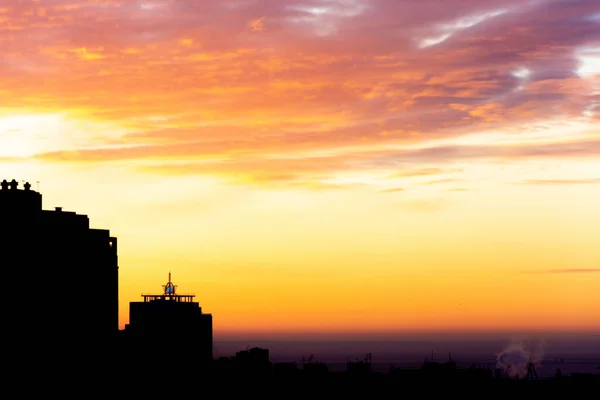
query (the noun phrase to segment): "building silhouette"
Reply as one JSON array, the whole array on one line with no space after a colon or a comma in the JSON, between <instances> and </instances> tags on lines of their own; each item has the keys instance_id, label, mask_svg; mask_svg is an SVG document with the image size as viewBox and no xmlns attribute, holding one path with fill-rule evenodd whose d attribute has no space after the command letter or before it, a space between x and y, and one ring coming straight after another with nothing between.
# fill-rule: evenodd
<instances>
[{"instance_id":1,"label":"building silhouette","mask_svg":"<svg viewBox=\"0 0 600 400\"><path fill-rule=\"evenodd\" d=\"M10 279L5 286L5 297L0 306L5 319L5 334L9 334L11 346L21 355L20 360L41 360L43 352L52 349L64 356L71 354L85 354L85 350L96 347L104 340L111 340L118 334L118 268L117 239L111 236L109 230L91 229L88 216L65 211L58 207L53 210L42 210L42 195L26 183L21 187L14 179L10 182L3 180L0 184L0 251L2 255L0 262L5 277Z\"/></svg>"},{"instance_id":2,"label":"building silhouette","mask_svg":"<svg viewBox=\"0 0 600 400\"><path fill-rule=\"evenodd\" d=\"M207 366L211 364L213 359L213 344L212 315L203 313L199 303L194 300L195 294L181 294L177 292L177 287L171 280L170 271L168 281L164 286L162 294L142 294L143 301L130 303L130 322L125 327L123 334L129 350L135 352L131 355L137 360L144 359L145 354L155 359L156 355L168 349L170 362L184 362L188 365Z\"/></svg>"},{"instance_id":3,"label":"building silhouette","mask_svg":"<svg viewBox=\"0 0 600 400\"><path fill-rule=\"evenodd\" d=\"M364 360L348 361L345 373L332 372L324 363L314 363L312 354L300 370L295 363L271 363L268 349L255 347L237 352L234 357L222 357L213 362L212 314L204 314L194 294L180 294L169 276L161 294L142 294L143 302L130 302L130 323L120 332L118 328L118 268L117 241L108 230L91 229L88 216L61 210L42 210L42 195L25 183L21 189L18 182L3 180L0 184L0 264L5 275L5 295L0 307L4 317L3 332L6 353L11 355L4 380L21 391L34 387L46 396L55 388L58 395L92 393L105 389L111 396L127 387L134 395L147 394L156 396L160 389L167 390L165 396L172 396L174 387L182 393L200 393L218 391L226 396L265 396L269 388L281 398L281 386L296 390L304 388L307 395L322 394L322 387L329 387L333 395L356 395L358 389L367 387L372 398L440 387L446 395L450 388L464 395L466 389L507 394L573 394L574 388L582 388L582 393L599 388L600 374L574 373L565 376L558 368L553 379L538 377L534 364L529 361L525 378L494 376L490 368L459 368L450 355L447 363L427 361L418 369L392 368L386 375L372 368L370 352ZM199 374L195 367L209 367L206 374Z\"/></svg>"},{"instance_id":4,"label":"building silhouette","mask_svg":"<svg viewBox=\"0 0 600 400\"><path fill-rule=\"evenodd\" d=\"M249 371L262 373L270 371L272 364L270 360L269 351L270 350L258 347L255 347L236 352L235 359L237 367Z\"/></svg>"}]
</instances>

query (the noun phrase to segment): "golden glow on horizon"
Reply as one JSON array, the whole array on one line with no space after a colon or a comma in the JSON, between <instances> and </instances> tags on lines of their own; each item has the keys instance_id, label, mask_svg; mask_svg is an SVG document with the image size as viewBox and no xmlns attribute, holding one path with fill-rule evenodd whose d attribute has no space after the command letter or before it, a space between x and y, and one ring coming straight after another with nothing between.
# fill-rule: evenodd
<instances>
[{"instance_id":1,"label":"golden glow on horizon","mask_svg":"<svg viewBox=\"0 0 600 400\"><path fill-rule=\"evenodd\" d=\"M140 300L140 293L159 289L169 269L182 292L194 292L204 311L214 314L215 332L300 332L456 330L600 330L600 206L600 109L597 41L600 24L584 17L597 9L591 0L574 10L563 4L531 4L505 9L502 0L476 6L450 0L433 16L415 2L406 2L400 17L391 2L333 1L324 8L311 7L302 0L287 0L277 9L219 1L139 3L114 0L106 2L60 2L43 8L31 1L0 8L3 60L0 66L0 178L39 182L45 208L58 207L90 215L91 227L109 229L120 241L120 326L128 322L128 302Z\"/></svg>"}]
</instances>

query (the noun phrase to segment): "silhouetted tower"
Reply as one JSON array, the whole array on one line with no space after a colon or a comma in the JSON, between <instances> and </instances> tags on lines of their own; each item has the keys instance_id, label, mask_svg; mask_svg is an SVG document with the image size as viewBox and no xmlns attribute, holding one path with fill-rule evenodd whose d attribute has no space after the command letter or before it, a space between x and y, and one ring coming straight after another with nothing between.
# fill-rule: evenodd
<instances>
[{"instance_id":1,"label":"silhouetted tower","mask_svg":"<svg viewBox=\"0 0 600 400\"><path fill-rule=\"evenodd\" d=\"M527 372L525 378L527 380L537 380L538 378L538 376L534 366L533 362L529 361L527 365Z\"/></svg>"},{"instance_id":2,"label":"silhouetted tower","mask_svg":"<svg viewBox=\"0 0 600 400\"><path fill-rule=\"evenodd\" d=\"M177 287L171 280L170 271L168 282L163 286L163 294L142 294L143 302L130 302L130 323L126 325L124 334L127 342L134 346L141 345L145 353L154 359L156 352L161 353L167 344L170 348L170 358L182 361L202 364L211 363L213 350L212 315L203 313L199 303L194 301L195 294L180 294L176 292Z\"/></svg>"},{"instance_id":3,"label":"silhouetted tower","mask_svg":"<svg viewBox=\"0 0 600 400\"><path fill-rule=\"evenodd\" d=\"M4 180L0 183L0 252L2 256L0 263L3 271L11 271L11 280L19 283L5 285L5 299L0 307L6 323L4 333L12 337L7 341L21 359L42 349L57 349L64 358L70 351L81 354L88 348L106 346L98 341L114 337L118 332L118 272L117 239L111 236L108 230L91 229L88 216L64 211L59 206L53 210L42 210L42 195L31 189L31 184L25 183L22 189L14 178L11 182Z\"/></svg>"}]
</instances>

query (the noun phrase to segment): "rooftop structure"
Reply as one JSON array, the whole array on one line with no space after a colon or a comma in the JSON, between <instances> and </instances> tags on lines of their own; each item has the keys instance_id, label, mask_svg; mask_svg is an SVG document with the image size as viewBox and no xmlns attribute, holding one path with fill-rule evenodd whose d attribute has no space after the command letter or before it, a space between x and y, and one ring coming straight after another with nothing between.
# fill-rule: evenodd
<instances>
[{"instance_id":1,"label":"rooftop structure","mask_svg":"<svg viewBox=\"0 0 600 400\"><path fill-rule=\"evenodd\" d=\"M0 182L0 214L4 214L3 216L15 215L17 213L35 213L42 210L42 198L41 194L31 189L31 185L29 182L25 182L22 189L19 188L19 183L14 178L10 182L5 179Z\"/></svg>"},{"instance_id":2,"label":"rooftop structure","mask_svg":"<svg viewBox=\"0 0 600 400\"><path fill-rule=\"evenodd\" d=\"M171 276L171 272L169 272L168 277L168 281L163 287L163 294L142 294L145 303L153 301L171 301L179 303L189 303L194 301L195 294L180 294L176 293L177 285L172 284Z\"/></svg>"}]
</instances>

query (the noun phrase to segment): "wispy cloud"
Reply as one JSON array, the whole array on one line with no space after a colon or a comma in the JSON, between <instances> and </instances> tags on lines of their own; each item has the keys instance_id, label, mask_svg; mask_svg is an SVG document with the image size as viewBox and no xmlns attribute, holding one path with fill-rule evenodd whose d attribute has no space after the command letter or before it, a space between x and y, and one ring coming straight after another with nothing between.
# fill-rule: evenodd
<instances>
[{"instance_id":1,"label":"wispy cloud","mask_svg":"<svg viewBox=\"0 0 600 400\"><path fill-rule=\"evenodd\" d=\"M401 171L388 176L388 178L394 179L399 178L416 177L423 176L436 175L441 174L445 172L442 168L420 168L418 169L409 170L405 171Z\"/></svg>"},{"instance_id":2,"label":"wispy cloud","mask_svg":"<svg viewBox=\"0 0 600 400\"><path fill-rule=\"evenodd\" d=\"M401 192L407 190L404 188L390 188L388 189L380 190L380 193L388 193Z\"/></svg>"},{"instance_id":3,"label":"wispy cloud","mask_svg":"<svg viewBox=\"0 0 600 400\"><path fill-rule=\"evenodd\" d=\"M458 179L453 179L449 178L447 179L443 179L431 180L424 183L424 184L431 185L443 184L450 183L460 182L462 180Z\"/></svg>"},{"instance_id":4,"label":"wispy cloud","mask_svg":"<svg viewBox=\"0 0 600 400\"><path fill-rule=\"evenodd\" d=\"M11 163L22 162L27 161L27 158L23 157L18 157L4 156L0 156L0 163Z\"/></svg>"},{"instance_id":5,"label":"wispy cloud","mask_svg":"<svg viewBox=\"0 0 600 400\"><path fill-rule=\"evenodd\" d=\"M600 268L596 269L591 268L585 269L579 268L567 268L563 269L553 269L541 271L537 271L536 273L543 274L577 274L596 273L600 273Z\"/></svg>"},{"instance_id":6,"label":"wispy cloud","mask_svg":"<svg viewBox=\"0 0 600 400\"><path fill-rule=\"evenodd\" d=\"M53 0L46 2L8 2L2 8L0 31L11 40L0 40L2 55L0 105L39 113L69 110L78 117L114 124L128 132L118 137L89 132L89 142L83 139L35 156L45 162L128 162L140 168L151 162L162 165L153 173L197 173L198 168L175 168L165 165L174 160L234 160L210 166L216 174L238 174L232 164L244 165L248 156L270 159L273 155L304 157L309 153L327 153L339 161L318 167L321 173L334 173L339 167L361 169L376 168L387 162L408 166L393 177L398 178L447 174L447 168L419 167L456 159L547 157L596 157L600 152L598 139L584 142L562 135L571 143L530 145L526 140L507 147L493 141L472 146L458 145L428 145L434 139L453 139L465 134L493 130L514 136L515 126L529 126L554 118L597 124L599 95L593 84L593 67L578 49L600 47L600 23L588 17L599 12L596 0L518 2L449 0L435 3L435 12L431 12L433 1L385 0L329 2L326 7L312 7L304 0L230 2L218 0L161 2L159 7L141 6L139 2L113 1L98 2ZM292 168L277 172L283 176L300 174ZM298 180L312 179L303 168ZM577 73L586 61L585 74Z\"/></svg>"},{"instance_id":7,"label":"wispy cloud","mask_svg":"<svg viewBox=\"0 0 600 400\"><path fill-rule=\"evenodd\" d=\"M454 169L428 168L418 169L418 164L475 160L503 160L551 158L596 159L600 154L600 141L582 141L535 145L467 146L449 146L384 150L365 150L361 149L340 151L338 155L334 149L330 149L331 156L300 155L293 149L277 146L278 140L269 144L270 139L254 145L243 141L219 142L195 142L173 145L156 145L108 148L98 148L42 153L34 157L39 160L50 162L103 163L109 162L138 161L134 166L137 170L153 173L172 175L210 175L238 181L261 183L279 181L284 182L324 180L336 173L361 170L388 171L398 165L412 165L413 169L391 175L398 178L419 177L453 173ZM453 178L440 178L424 184L454 183L461 180ZM384 179L389 179L390 175L385 175ZM279 153L278 157L270 154Z\"/></svg>"},{"instance_id":8,"label":"wispy cloud","mask_svg":"<svg viewBox=\"0 0 600 400\"><path fill-rule=\"evenodd\" d=\"M600 178L596 179L558 179L536 180L527 180L523 182L519 182L522 184L533 185L568 185L591 184L600 184Z\"/></svg>"}]
</instances>

